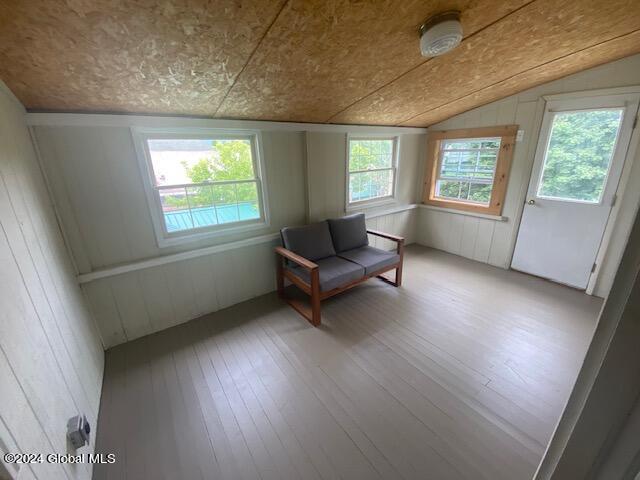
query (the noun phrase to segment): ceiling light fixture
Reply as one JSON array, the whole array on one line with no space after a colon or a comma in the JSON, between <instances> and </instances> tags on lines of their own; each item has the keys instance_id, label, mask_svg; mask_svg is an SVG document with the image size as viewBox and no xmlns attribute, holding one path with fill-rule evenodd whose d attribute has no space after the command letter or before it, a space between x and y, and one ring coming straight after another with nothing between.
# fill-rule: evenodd
<instances>
[{"instance_id":1,"label":"ceiling light fixture","mask_svg":"<svg viewBox=\"0 0 640 480\"><path fill-rule=\"evenodd\" d=\"M462 26L460 22L460 11L449 11L431 17L422 24L419 30L420 34L420 44L421 54L425 57L433 57L441 55L448 52L456 47L461 41L463 37Z\"/></svg>"}]
</instances>

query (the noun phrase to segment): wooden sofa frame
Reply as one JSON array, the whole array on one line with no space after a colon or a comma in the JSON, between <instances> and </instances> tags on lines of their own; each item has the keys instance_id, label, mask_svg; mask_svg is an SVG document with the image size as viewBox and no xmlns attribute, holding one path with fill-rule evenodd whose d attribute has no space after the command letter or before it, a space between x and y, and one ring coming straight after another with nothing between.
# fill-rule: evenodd
<instances>
[{"instance_id":1,"label":"wooden sofa frame","mask_svg":"<svg viewBox=\"0 0 640 480\"><path fill-rule=\"evenodd\" d=\"M276 247L275 251L277 255L277 295L288 303L314 326L318 327L321 323L321 301L345 291L373 277L377 277L386 282L396 287L401 286L405 238L378 231L367 229L367 233L396 242L396 251L399 256L399 261L344 285L325 292L320 291L319 268L317 264L283 247ZM285 278L300 289L310 297L310 306L301 301L286 296L284 286ZM310 283L306 282L284 266L285 259L295 263L310 272ZM395 280L391 280L382 275L384 273L395 269Z\"/></svg>"}]
</instances>

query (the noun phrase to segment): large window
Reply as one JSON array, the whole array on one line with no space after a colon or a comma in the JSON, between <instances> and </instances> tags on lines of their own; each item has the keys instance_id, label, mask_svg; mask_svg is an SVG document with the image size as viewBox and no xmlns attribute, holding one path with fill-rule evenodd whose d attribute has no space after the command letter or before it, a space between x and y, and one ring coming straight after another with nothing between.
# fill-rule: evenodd
<instances>
[{"instance_id":1,"label":"large window","mask_svg":"<svg viewBox=\"0 0 640 480\"><path fill-rule=\"evenodd\" d=\"M433 132L429 135L427 177L425 184L425 203L442 207L497 215L501 214L517 126L504 127L470 129L440 132Z\"/></svg>"},{"instance_id":2,"label":"large window","mask_svg":"<svg viewBox=\"0 0 640 480\"><path fill-rule=\"evenodd\" d=\"M348 137L348 206L357 206L365 202L380 201L393 198L394 192L397 150L397 138L362 138Z\"/></svg>"},{"instance_id":3,"label":"large window","mask_svg":"<svg viewBox=\"0 0 640 480\"><path fill-rule=\"evenodd\" d=\"M148 132L135 132L144 158L151 189L151 201L160 243L170 244L172 239L183 239L190 236L200 236L223 230L243 228L264 224L265 218L260 170L257 152L257 134L216 133L201 135L156 133Z\"/></svg>"}]
</instances>

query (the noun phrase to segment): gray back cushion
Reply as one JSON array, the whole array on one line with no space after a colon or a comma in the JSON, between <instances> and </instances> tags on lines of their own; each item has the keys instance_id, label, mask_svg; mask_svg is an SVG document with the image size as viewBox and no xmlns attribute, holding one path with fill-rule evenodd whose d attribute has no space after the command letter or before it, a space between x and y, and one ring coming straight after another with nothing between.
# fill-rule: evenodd
<instances>
[{"instance_id":1,"label":"gray back cushion","mask_svg":"<svg viewBox=\"0 0 640 480\"><path fill-rule=\"evenodd\" d=\"M286 227L281 230L281 234L284 247L305 258L312 261L336 255L329 228L327 221L323 221L316 223L298 227Z\"/></svg>"},{"instance_id":2,"label":"gray back cushion","mask_svg":"<svg viewBox=\"0 0 640 480\"><path fill-rule=\"evenodd\" d=\"M368 238L366 230L365 218L365 214L355 214L337 219L329 219L328 221L334 246L337 252L342 252L368 245Z\"/></svg>"}]
</instances>

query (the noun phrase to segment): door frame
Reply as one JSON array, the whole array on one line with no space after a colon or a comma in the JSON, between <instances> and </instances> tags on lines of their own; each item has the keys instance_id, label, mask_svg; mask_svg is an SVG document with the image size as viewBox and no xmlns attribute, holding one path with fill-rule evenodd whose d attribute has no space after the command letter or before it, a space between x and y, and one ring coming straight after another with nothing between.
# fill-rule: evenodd
<instances>
[{"instance_id":1,"label":"door frame","mask_svg":"<svg viewBox=\"0 0 640 480\"><path fill-rule=\"evenodd\" d=\"M531 133L532 137L526 156L528 163L528 173L526 180L522 183L518 198L518 208L513 220L517 227L511 240L509 260L510 269L522 220L526 200L534 169L535 160L538 154L539 148L546 148L546 143L541 137L544 119L548 103L552 101L575 100L586 99L593 97L620 95L640 95L640 85L637 86L607 88L547 95L541 96L538 100ZM632 129L625 153L619 182L615 191L616 202L611 209L596 257L596 269L591 273L585 293L593 295L599 279L603 262L611 244L612 236L623 198L640 139L640 128L636 127ZM614 252L620 259L624 249L624 243L619 252ZM640 110L635 110L635 118L640 117ZM628 238L631 225L629 225L626 233Z\"/></svg>"}]
</instances>

